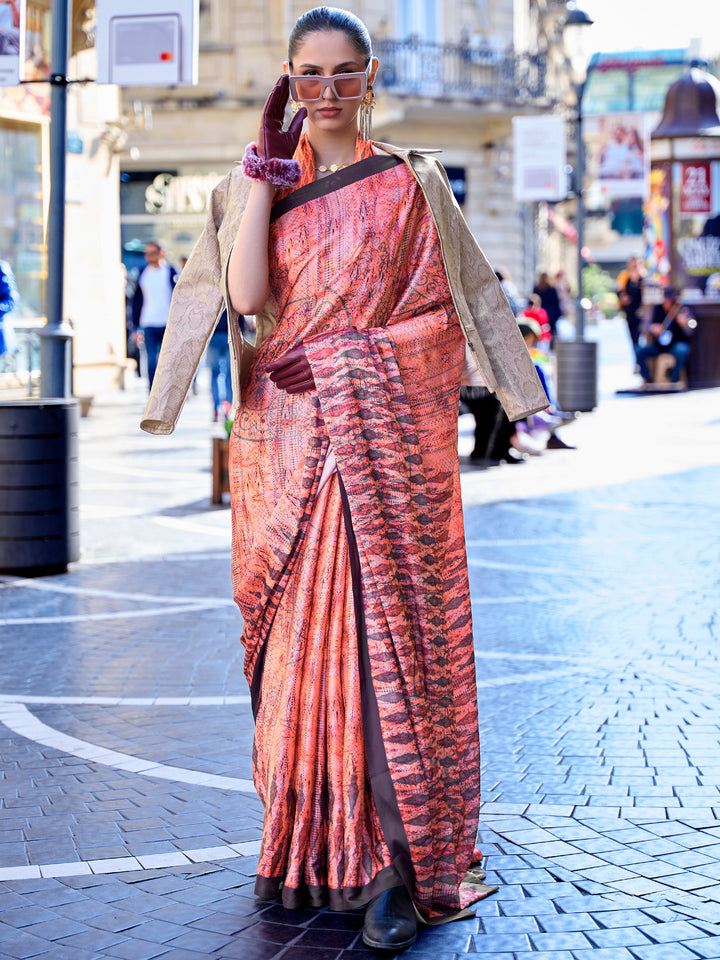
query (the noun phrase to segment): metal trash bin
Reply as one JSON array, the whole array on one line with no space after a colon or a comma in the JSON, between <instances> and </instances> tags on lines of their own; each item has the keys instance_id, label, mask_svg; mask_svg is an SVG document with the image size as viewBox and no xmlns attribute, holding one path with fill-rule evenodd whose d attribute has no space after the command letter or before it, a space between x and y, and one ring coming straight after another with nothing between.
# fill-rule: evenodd
<instances>
[{"instance_id":1,"label":"metal trash bin","mask_svg":"<svg viewBox=\"0 0 720 960\"><path fill-rule=\"evenodd\" d=\"M32 398L24 400L0 401L0 571L28 576L47 575L66 571L68 563L79 559L79 473L78 450L79 405L75 399Z\"/></svg>"},{"instance_id":2,"label":"metal trash bin","mask_svg":"<svg viewBox=\"0 0 720 960\"><path fill-rule=\"evenodd\" d=\"M558 407L563 411L574 412L591 412L598 405L598 380L597 343L593 341L575 341L560 341L556 345L556 390Z\"/></svg>"}]
</instances>

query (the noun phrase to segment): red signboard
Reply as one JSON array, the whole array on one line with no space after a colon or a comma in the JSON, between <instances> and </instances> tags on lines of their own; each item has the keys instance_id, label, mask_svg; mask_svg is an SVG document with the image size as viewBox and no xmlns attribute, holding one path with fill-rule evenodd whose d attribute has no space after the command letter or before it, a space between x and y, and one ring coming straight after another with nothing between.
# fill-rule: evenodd
<instances>
[{"instance_id":1,"label":"red signboard","mask_svg":"<svg viewBox=\"0 0 720 960\"><path fill-rule=\"evenodd\" d=\"M682 163L681 172L680 197L679 211L681 216L707 215L712 213L711 198L711 162L701 162L689 161Z\"/></svg>"}]
</instances>

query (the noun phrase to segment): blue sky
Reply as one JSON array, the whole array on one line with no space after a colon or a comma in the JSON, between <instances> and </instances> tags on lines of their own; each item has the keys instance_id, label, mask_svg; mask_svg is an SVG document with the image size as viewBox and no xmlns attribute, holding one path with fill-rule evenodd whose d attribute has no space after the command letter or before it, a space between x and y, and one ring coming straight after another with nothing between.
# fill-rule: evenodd
<instances>
[{"instance_id":1,"label":"blue sky","mask_svg":"<svg viewBox=\"0 0 720 960\"><path fill-rule=\"evenodd\" d=\"M695 36L701 38L701 53L708 58L720 55L720 2L716 0L623 0L578 0L577 6L587 12L595 22L590 28L593 50L604 52L633 49L654 49L686 47Z\"/></svg>"}]
</instances>

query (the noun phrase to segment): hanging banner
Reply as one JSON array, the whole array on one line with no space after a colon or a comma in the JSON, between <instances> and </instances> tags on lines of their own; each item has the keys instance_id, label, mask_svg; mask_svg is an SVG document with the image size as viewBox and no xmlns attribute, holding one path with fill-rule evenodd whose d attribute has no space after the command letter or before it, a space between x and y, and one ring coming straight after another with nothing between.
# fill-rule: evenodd
<instances>
[{"instance_id":1,"label":"hanging banner","mask_svg":"<svg viewBox=\"0 0 720 960\"><path fill-rule=\"evenodd\" d=\"M682 163L680 186L679 212L681 217L700 215L708 215L712 212L711 165L709 161L702 162L688 161Z\"/></svg>"},{"instance_id":2,"label":"hanging banner","mask_svg":"<svg viewBox=\"0 0 720 960\"><path fill-rule=\"evenodd\" d=\"M25 0L0 0L0 86L15 86L19 84L21 75L21 65L24 61L25 5Z\"/></svg>"},{"instance_id":3,"label":"hanging banner","mask_svg":"<svg viewBox=\"0 0 720 960\"><path fill-rule=\"evenodd\" d=\"M514 199L519 202L556 201L564 200L567 196L566 151L565 121L559 116L524 117L516 116L512 118L514 170L513 189Z\"/></svg>"}]
</instances>

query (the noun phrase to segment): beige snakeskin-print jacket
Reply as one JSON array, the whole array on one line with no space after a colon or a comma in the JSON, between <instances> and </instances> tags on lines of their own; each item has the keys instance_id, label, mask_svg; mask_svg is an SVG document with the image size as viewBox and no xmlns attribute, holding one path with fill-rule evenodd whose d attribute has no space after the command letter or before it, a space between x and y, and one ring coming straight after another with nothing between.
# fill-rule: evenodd
<instances>
[{"instance_id":1,"label":"beige snakeskin-print jacket","mask_svg":"<svg viewBox=\"0 0 720 960\"><path fill-rule=\"evenodd\" d=\"M377 142L376 149L401 158L409 167L427 199L440 239L443 258L454 303L465 333L467 343L463 384L485 386L496 393L511 421L544 408L548 403L514 316L492 268L474 238L456 202L442 166L430 154L436 151L408 150ZM154 382L140 427L151 434L169 434L174 428L222 308L227 304L235 406L240 406L242 385L258 344L271 333L277 322L271 300L256 318L255 343L242 338L227 292L225 273L235 235L244 210L251 182L237 165L212 191L207 223L177 282Z\"/></svg>"}]
</instances>

